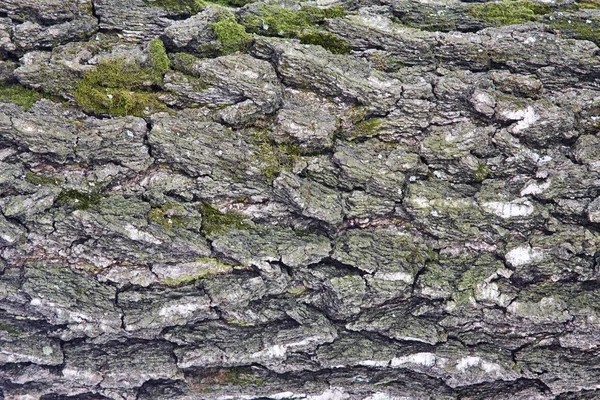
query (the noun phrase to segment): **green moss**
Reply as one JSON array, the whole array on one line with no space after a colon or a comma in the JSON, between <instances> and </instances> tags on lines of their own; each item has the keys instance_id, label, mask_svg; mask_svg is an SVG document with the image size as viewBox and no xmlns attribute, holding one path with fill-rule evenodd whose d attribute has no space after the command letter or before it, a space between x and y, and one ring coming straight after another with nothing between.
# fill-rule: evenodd
<instances>
[{"instance_id":1,"label":"green moss","mask_svg":"<svg viewBox=\"0 0 600 400\"><path fill-rule=\"evenodd\" d=\"M157 80L162 80L162 76L170 69L170 61L163 43L160 39L155 39L150 42L148 48L149 59L149 63L151 68L156 75L158 75Z\"/></svg>"},{"instance_id":2,"label":"green moss","mask_svg":"<svg viewBox=\"0 0 600 400\"><path fill-rule=\"evenodd\" d=\"M598 0L587 0L589 1L580 2L577 6L578 9L599 9L600 7L600 1Z\"/></svg>"},{"instance_id":3,"label":"green moss","mask_svg":"<svg viewBox=\"0 0 600 400\"><path fill-rule=\"evenodd\" d=\"M302 43L307 44L319 45L334 54L349 54L351 50L347 42L336 35L327 32L315 30L304 33L300 33L298 36Z\"/></svg>"},{"instance_id":4,"label":"green moss","mask_svg":"<svg viewBox=\"0 0 600 400\"><path fill-rule=\"evenodd\" d=\"M482 282L490 275L490 271L485 268L481 268L477 266L474 266L462 274L457 284L457 291L453 294L453 298L458 305L466 305L471 304L471 299L474 298L474 292L478 284Z\"/></svg>"},{"instance_id":5,"label":"green moss","mask_svg":"<svg viewBox=\"0 0 600 400\"><path fill-rule=\"evenodd\" d=\"M380 118L369 118L371 119L364 120L356 124L353 131L351 133L351 137L370 137L375 135L382 124L384 120Z\"/></svg>"},{"instance_id":6,"label":"green moss","mask_svg":"<svg viewBox=\"0 0 600 400\"><path fill-rule=\"evenodd\" d=\"M238 23L233 15L229 15L210 25L222 46L222 54L228 54L242 50L247 47L251 36L246 31L244 27Z\"/></svg>"},{"instance_id":7,"label":"green moss","mask_svg":"<svg viewBox=\"0 0 600 400\"><path fill-rule=\"evenodd\" d=\"M299 286L297 287L292 287L287 289L287 292L295 296L298 296L302 294L308 290L309 289L303 286Z\"/></svg>"},{"instance_id":8,"label":"green moss","mask_svg":"<svg viewBox=\"0 0 600 400\"><path fill-rule=\"evenodd\" d=\"M231 368L226 376L226 382L230 383L237 386L246 386L251 385L258 386L262 386L265 384L264 380L254 374L250 369L240 368Z\"/></svg>"},{"instance_id":9,"label":"green moss","mask_svg":"<svg viewBox=\"0 0 600 400\"><path fill-rule=\"evenodd\" d=\"M582 40L588 40L593 42L598 45L600 45L600 25L596 21L586 22L586 20L580 20L564 16L562 17L558 17L549 23L554 29L559 30L562 36Z\"/></svg>"},{"instance_id":10,"label":"green moss","mask_svg":"<svg viewBox=\"0 0 600 400\"><path fill-rule=\"evenodd\" d=\"M85 193L72 189L64 189L59 195L56 201L58 205L63 205L67 206L72 207L78 210L87 210L92 206L98 204L103 197L98 193Z\"/></svg>"},{"instance_id":11,"label":"green moss","mask_svg":"<svg viewBox=\"0 0 600 400\"><path fill-rule=\"evenodd\" d=\"M111 59L103 62L94 70L87 72L77 85L74 95L78 104L85 112L100 115L124 116L128 115L141 116L160 111L166 111L166 106L158 100L158 94L150 91L153 85L158 85L162 83L162 77L161 68L165 68L165 63L159 43L154 43L153 48L153 54L150 58L151 63L156 63L155 69L142 66L120 58Z\"/></svg>"},{"instance_id":12,"label":"green moss","mask_svg":"<svg viewBox=\"0 0 600 400\"><path fill-rule=\"evenodd\" d=\"M231 7L242 7L248 4L256 2L258 0L211 0L208 2L212 3Z\"/></svg>"},{"instance_id":13,"label":"green moss","mask_svg":"<svg viewBox=\"0 0 600 400\"><path fill-rule=\"evenodd\" d=\"M234 229L247 229L250 227L246 216L240 213L232 211L226 213L222 213L212 205L206 202L203 202L200 207L200 211L202 215L202 229L208 238L209 237L218 234L222 234Z\"/></svg>"},{"instance_id":14,"label":"green moss","mask_svg":"<svg viewBox=\"0 0 600 400\"><path fill-rule=\"evenodd\" d=\"M41 174L31 172L27 172L25 176L26 181L35 185L41 186L42 185L60 185L62 182L58 179L48 176Z\"/></svg>"},{"instance_id":15,"label":"green moss","mask_svg":"<svg viewBox=\"0 0 600 400\"><path fill-rule=\"evenodd\" d=\"M297 11L291 9L274 6L263 5L260 9L259 15L248 15L242 20L242 24L246 27L249 32L269 36L279 36L292 38L296 37L303 31L314 27L323 23L325 19L343 17L346 11L340 7L334 7L326 9L306 6Z\"/></svg>"},{"instance_id":16,"label":"green moss","mask_svg":"<svg viewBox=\"0 0 600 400\"><path fill-rule=\"evenodd\" d=\"M232 368L225 368L213 369L212 371L208 371L202 378L200 382L201 387L205 387L205 385L225 385L246 386L251 385L258 386L262 386L266 383L260 376L256 375L252 368L248 367L236 367Z\"/></svg>"},{"instance_id":17,"label":"green moss","mask_svg":"<svg viewBox=\"0 0 600 400\"><path fill-rule=\"evenodd\" d=\"M301 156L302 152L299 146L295 144L276 144L271 141L266 133L260 132L255 135L254 140L257 150L254 158L269 183L272 183L275 179L282 171L290 169Z\"/></svg>"},{"instance_id":18,"label":"green moss","mask_svg":"<svg viewBox=\"0 0 600 400\"><path fill-rule=\"evenodd\" d=\"M83 84L79 86L75 94L76 100L78 104L85 112L96 115L101 115L124 116L130 115L135 116L141 116L162 111L166 111L166 106L158 100L157 94L152 93L131 91L126 89L108 88L104 89Z\"/></svg>"},{"instance_id":19,"label":"green moss","mask_svg":"<svg viewBox=\"0 0 600 400\"><path fill-rule=\"evenodd\" d=\"M368 58L371 62L374 68L381 71L391 73L397 72L401 69L406 67L406 65L397 59L385 55L381 52L373 52L368 55Z\"/></svg>"},{"instance_id":20,"label":"green moss","mask_svg":"<svg viewBox=\"0 0 600 400\"><path fill-rule=\"evenodd\" d=\"M325 19L342 18L347 14L346 10L340 6L336 6L328 8L322 8L311 6L303 6L301 11L309 15L312 19L316 21L321 22Z\"/></svg>"},{"instance_id":21,"label":"green moss","mask_svg":"<svg viewBox=\"0 0 600 400\"><path fill-rule=\"evenodd\" d=\"M480 182L484 180L488 177L490 173L490 169L489 168L485 163L481 162L479 162L477 168L474 173L474 176L476 180Z\"/></svg>"},{"instance_id":22,"label":"green moss","mask_svg":"<svg viewBox=\"0 0 600 400\"><path fill-rule=\"evenodd\" d=\"M196 14L202 10L205 6L205 3L201 0L144 0L145 3L150 6L159 7L171 12L191 15Z\"/></svg>"},{"instance_id":23,"label":"green moss","mask_svg":"<svg viewBox=\"0 0 600 400\"><path fill-rule=\"evenodd\" d=\"M255 326L256 324L249 322L237 320L233 318L229 318L226 320L228 324L240 326Z\"/></svg>"},{"instance_id":24,"label":"green moss","mask_svg":"<svg viewBox=\"0 0 600 400\"><path fill-rule=\"evenodd\" d=\"M26 110L30 109L32 105L43 97L41 94L35 91L16 84L12 84L0 83L0 102L4 102L16 104L22 107Z\"/></svg>"},{"instance_id":25,"label":"green moss","mask_svg":"<svg viewBox=\"0 0 600 400\"><path fill-rule=\"evenodd\" d=\"M200 62L200 58L188 53L180 52L172 54L170 58L171 62L171 67L175 70L185 73L189 70L189 66Z\"/></svg>"},{"instance_id":26,"label":"green moss","mask_svg":"<svg viewBox=\"0 0 600 400\"><path fill-rule=\"evenodd\" d=\"M479 5L475 5L470 8L469 13L474 17L482 20L496 26L518 24L536 21L539 15L547 14L551 11L549 7L538 4L528 0L505 0L500 2L491 2Z\"/></svg>"},{"instance_id":27,"label":"green moss","mask_svg":"<svg viewBox=\"0 0 600 400\"><path fill-rule=\"evenodd\" d=\"M182 228L184 225L184 219L183 215L186 213L184 208L180 205L176 203L168 203L158 207L153 207L148 214L148 219L157 224L162 226L164 230L169 230L175 227Z\"/></svg>"},{"instance_id":28,"label":"green moss","mask_svg":"<svg viewBox=\"0 0 600 400\"><path fill-rule=\"evenodd\" d=\"M2 322L0 322L0 331L3 331L7 333L12 336L21 336L22 332L17 328L10 324Z\"/></svg>"},{"instance_id":29,"label":"green moss","mask_svg":"<svg viewBox=\"0 0 600 400\"><path fill-rule=\"evenodd\" d=\"M178 286L185 285L197 280L213 276L230 272L234 269L232 265L220 262L218 259L209 257L202 257L195 260L193 262L203 263L206 268L204 268L191 275L184 276L177 278L166 278L161 280L161 283L168 286Z\"/></svg>"}]
</instances>

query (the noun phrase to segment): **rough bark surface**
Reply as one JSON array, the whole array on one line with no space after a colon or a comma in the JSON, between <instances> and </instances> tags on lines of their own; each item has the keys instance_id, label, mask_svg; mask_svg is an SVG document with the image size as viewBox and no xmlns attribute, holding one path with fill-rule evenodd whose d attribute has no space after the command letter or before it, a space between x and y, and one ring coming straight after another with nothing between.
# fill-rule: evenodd
<instances>
[{"instance_id":1,"label":"rough bark surface","mask_svg":"<svg viewBox=\"0 0 600 400\"><path fill-rule=\"evenodd\" d=\"M513 1L490 5L447 0L385 0L293 2L134 0L0 0L0 399L118 399L135 400L248 399L597 399L600 393L600 53L599 3ZM507 6L524 12L510 20L493 8Z\"/></svg>"}]
</instances>

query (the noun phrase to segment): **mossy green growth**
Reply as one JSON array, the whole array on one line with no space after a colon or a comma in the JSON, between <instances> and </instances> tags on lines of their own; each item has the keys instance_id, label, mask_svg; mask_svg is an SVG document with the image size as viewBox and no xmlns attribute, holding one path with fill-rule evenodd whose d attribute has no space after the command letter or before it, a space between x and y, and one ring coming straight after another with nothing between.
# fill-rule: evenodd
<instances>
[{"instance_id":1,"label":"mossy green growth","mask_svg":"<svg viewBox=\"0 0 600 400\"><path fill-rule=\"evenodd\" d=\"M207 385L223 385L246 386L251 385L258 386L262 386L266 383L260 376L256 375L252 369L248 367L234 367L232 368L224 368L216 369L204 376L202 380L202 384ZM234 324L243 326L248 325L245 323L235 323L235 321L231 320Z\"/></svg>"},{"instance_id":2,"label":"mossy green growth","mask_svg":"<svg viewBox=\"0 0 600 400\"><path fill-rule=\"evenodd\" d=\"M148 48L148 61L152 70L152 72L156 75L157 81L161 81L164 74L169 71L170 67L170 61L163 43L160 39L155 39L150 41Z\"/></svg>"},{"instance_id":3,"label":"mossy green growth","mask_svg":"<svg viewBox=\"0 0 600 400\"><path fill-rule=\"evenodd\" d=\"M304 286L295 286L297 287L292 287L287 289L287 292L292 295L294 296L298 296L302 294L308 290L308 288Z\"/></svg>"},{"instance_id":4,"label":"mossy green growth","mask_svg":"<svg viewBox=\"0 0 600 400\"><path fill-rule=\"evenodd\" d=\"M160 111L166 111L166 106L158 100L158 94L151 91L153 85L158 85L162 83L162 69L166 66L157 42L154 46L154 56L150 57L152 63L156 63L156 68L145 67L127 60L119 58L107 60L98 65L96 69L88 72L84 76L78 83L74 95L78 104L85 112L98 115L124 116L128 115L141 116Z\"/></svg>"},{"instance_id":5,"label":"mossy green growth","mask_svg":"<svg viewBox=\"0 0 600 400\"><path fill-rule=\"evenodd\" d=\"M600 0L589 0L581 2L577 3L577 8L580 9L599 9L600 7Z\"/></svg>"},{"instance_id":6,"label":"mossy green growth","mask_svg":"<svg viewBox=\"0 0 600 400\"><path fill-rule=\"evenodd\" d=\"M180 71L185 73L189 69L189 65L196 64L194 63L201 62L199 58L191 54L182 52L171 54L171 67L175 70Z\"/></svg>"},{"instance_id":7,"label":"mossy green growth","mask_svg":"<svg viewBox=\"0 0 600 400\"><path fill-rule=\"evenodd\" d=\"M327 32L316 30L312 30L305 33L301 33L297 36L303 44L308 44L319 45L334 54L349 54L351 50L347 42L338 36Z\"/></svg>"},{"instance_id":8,"label":"mossy green growth","mask_svg":"<svg viewBox=\"0 0 600 400\"><path fill-rule=\"evenodd\" d=\"M511 25L530 22L538 20L538 16L549 13L552 10L547 6L541 5L528 0L505 0L500 2L491 2L479 5L475 5L470 8L469 13L474 17L495 26Z\"/></svg>"},{"instance_id":9,"label":"mossy green growth","mask_svg":"<svg viewBox=\"0 0 600 400\"><path fill-rule=\"evenodd\" d=\"M87 210L92 206L98 204L103 197L98 193L86 193L82 192L72 189L66 189L61 192L57 198L56 203L61 206L63 205L67 206L72 207L78 210Z\"/></svg>"},{"instance_id":10,"label":"mossy green growth","mask_svg":"<svg viewBox=\"0 0 600 400\"><path fill-rule=\"evenodd\" d=\"M356 124L351 134L352 137L370 137L375 135L382 124L384 120L380 118L371 118L362 121Z\"/></svg>"},{"instance_id":11,"label":"mossy green growth","mask_svg":"<svg viewBox=\"0 0 600 400\"><path fill-rule=\"evenodd\" d=\"M563 17L559 17L550 22L550 25L555 29L559 31L563 37L566 37L581 40L589 40L600 46L600 24L596 21L580 20L564 16Z\"/></svg>"},{"instance_id":12,"label":"mossy green growth","mask_svg":"<svg viewBox=\"0 0 600 400\"><path fill-rule=\"evenodd\" d=\"M196 14L202 10L205 6L204 1L200 0L143 0L147 5L162 8L170 12L177 13L192 15Z\"/></svg>"},{"instance_id":13,"label":"mossy green growth","mask_svg":"<svg viewBox=\"0 0 600 400\"><path fill-rule=\"evenodd\" d=\"M272 183L274 180L282 171L290 169L301 156L301 149L296 144L284 144L280 145L274 144L269 141L263 141L258 146L258 150L254 157L259 164L259 165L268 182Z\"/></svg>"},{"instance_id":14,"label":"mossy green growth","mask_svg":"<svg viewBox=\"0 0 600 400\"><path fill-rule=\"evenodd\" d=\"M202 230L207 237L225 233L233 229L248 229L250 226L246 216L238 212L232 211L225 213L221 213L217 208L206 202L203 202L200 206L200 212L202 216Z\"/></svg>"},{"instance_id":15,"label":"mossy green growth","mask_svg":"<svg viewBox=\"0 0 600 400\"><path fill-rule=\"evenodd\" d=\"M485 163L481 162L479 162L477 168L474 173L474 176L477 181L480 182L484 180L488 177L490 173L490 169L489 168Z\"/></svg>"},{"instance_id":16,"label":"mossy green growth","mask_svg":"<svg viewBox=\"0 0 600 400\"><path fill-rule=\"evenodd\" d=\"M22 332L19 329L8 323L2 322L0 322L0 331L2 331L7 333L12 336L21 336Z\"/></svg>"},{"instance_id":17,"label":"mossy green growth","mask_svg":"<svg viewBox=\"0 0 600 400\"><path fill-rule=\"evenodd\" d=\"M16 104L22 107L26 110L30 109L33 104L37 101L43 98L42 94L17 84L0 83L0 102L3 102Z\"/></svg>"},{"instance_id":18,"label":"mossy green growth","mask_svg":"<svg viewBox=\"0 0 600 400\"><path fill-rule=\"evenodd\" d=\"M256 2L258 0L209 0L208 2L225 6L234 7L242 7L248 4Z\"/></svg>"},{"instance_id":19,"label":"mossy green growth","mask_svg":"<svg viewBox=\"0 0 600 400\"><path fill-rule=\"evenodd\" d=\"M62 183L61 180L56 178L37 173L27 172L25 175L25 180L30 183L40 186L45 185L59 185Z\"/></svg>"},{"instance_id":20,"label":"mossy green growth","mask_svg":"<svg viewBox=\"0 0 600 400\"><path fill-rule=\"evenodd\" d=\"M184 208L180 205L176 203L168 203L158 207L154 207L149 211L148 215L148 219L153 222L163 227L163 229L168 230L172 229L176 227L181 229L184 225L184 217L181 216L181 214L186 214Z\"/></svg>"},{"instance_id":21,"label":"mossy green growth","mask_svg":"<svg viewBox=\"0 0 600 400\"><path fill-rule=\"evenodd\" d=\"M325 19L343 17L346 11L340 6L324 9L313 7L305 6L298 10L273 6L264 5L260 9L259 15L247 15L242 21L248 32L269 36L278 36L292 38L298 37L300 33L307 29L311 29L324 22Z\"/></svg>"},{"instance_id":22,"label":"mossy green growth","mask_svg":"<svg viewBox=\"0 0 600 400\"><path fill-rule=\"evenodd\" d=\"M210 25L210 26L217 37L222 46L222 54L228 54L245 49L247 47L251 37L246 31L243 25L239 24L233 15L229 15Z\"/></svg>"}]
</instances>

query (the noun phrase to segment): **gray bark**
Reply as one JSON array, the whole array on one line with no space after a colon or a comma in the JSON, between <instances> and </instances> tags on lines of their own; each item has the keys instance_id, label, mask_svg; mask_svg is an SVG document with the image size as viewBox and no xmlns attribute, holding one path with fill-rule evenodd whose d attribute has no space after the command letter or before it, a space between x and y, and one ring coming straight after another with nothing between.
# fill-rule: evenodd
<instances>
[{"instance_id":1,"label":"gray bark","mask_svg":"<svg viewBox=\"0 0 600 400\"><path fill-rule=\"evenodd\" d=\"M315 28L348 43L350 54L337 54L297 39L253 35L239 51L227 55L213 27L225 14L242 22L267 11L259 2L237 9L208 4L197 15L192 1L176 8L142 0L0 0L0 83L44 93L30 108L11 96L0 97L0 399L171 399L594 399L600 397L600 149L600 49L579 32L555 29L566 17L590 26L589 39L600 22L600 9L577 10L558 3L534 22L499 26L477 17L466 2L370 1L334 3L346 7L348 14L315 22ZM139 89L156 95L167 111L136 116L114 116L82 112L73 95L81 80L106 60L117 59L145 66L150 58L148 41L160 37L167 47L172 67L156 82ZM298 2L279 2L279 6L299 11Z\"/></svg>"}]
</instances>

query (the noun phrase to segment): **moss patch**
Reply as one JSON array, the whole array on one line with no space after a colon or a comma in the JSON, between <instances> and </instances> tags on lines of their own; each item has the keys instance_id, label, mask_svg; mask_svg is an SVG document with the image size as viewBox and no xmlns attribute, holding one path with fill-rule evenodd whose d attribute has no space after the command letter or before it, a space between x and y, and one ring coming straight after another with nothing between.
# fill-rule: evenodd
<instances>
[{"instance_id":1,"label":"moss patch","mask_svg":"<svg viewBox=\"0 0 600 400\"><path fill-rule=\"evenodd\" d=\"M490 173L490 169L489 168L485 163L481 162L479 162L477 168L474 173L474 176L477 181L480 182L484 180L488 177Z\"/></svg>"},{"instance_id":2,"label":"moss patch","mask_svg":"<svg viewBox=\"0 0 600 400\"><path fill-rule=\"evenodd\" d=\"M17 328L10 324L4 322L0 322L0 331L3 331L7 333L12 336L21 336L22 332Z\"/></svg>"},{"instance_id":3,"label":"moss patch","mask_svg":"<svg viewBox=\"0 0 600 400\"><path fill-rule=\"evenodd\" d=\"M148 60L152 73L156 76L157 81L161 81L163 76L170 68L170 61L167 54L166 50L162 41L158 39L153 39L155 40L150 41L148 48Z\"/></svg>"},{"instance_id":4,"label":"moss patch","mask_svg":"<svg viewBox=\"0 0 600 400\"><path fill-rule=\"evenodd\" d=\"M266 383L262 378L254 373L251 368L239 367L233 368L224 368L207 372L201 379L199 383L199 387L206 387L216 385L229 385L242 386L242 387L250 385L257 386L262 386Z\"/></svg>"},{"instance_id":5,"label":"moss patch","mask_svg":"<svg viewBox=\"0 0 600 400\"><path fill-rule=\"evenodd\" d=\"M258 0L210 0L208 2L225 6L234 7L242 7L248 4L256 2Z\"/></svg>"},{"instance_id":6,"label":"moss patch","mask_svg":"<svg viewBox=\"0 0 600 400\"><path fill-rule=\"evenodd\" d=\"M202 221L202 229L206 236L209 237L218 234L222 234L234 229L248 229L250 226L246 216L240 213L232 211L226 213L222 213L216 208L207 202L203 202L200 207L200 212L203 218Z\"/></svg>"},{"instance_id":7,"label":"moss patch","mask_svg":"<svg viewBox=\"0 0 600 400\"><path fill-rule=\"evenodd\" d=\"M297 11L291 9L274 6L263 5L260 9L259 15L248 15L242 20L242 24L246 27L249 32L269 36L278 36L292 38L298 37L299 34L305 30L313 28L323 23L325 19L343 17L346 11L340 7L335 7L324 9L306 6Z\"/></svg>"},{"instance_id":8,"label":"moss patch","mask_svg":"<svg viewBox=\"0 0 600 400\"><path fill-rule=\"evenodd\" d=\"M103 197L98 193L86 193L82 192L72 189L64 189L59 195L56 201L57 204L61 206L68 206L74 208L78 210L87 210L92 206L98 204Z\"/></svg>"},{"instance_id":9,"label":"moss patch","mask_svg":"<svg viewBox=\"0 0 600 400\"><path fill-rule=\"evenodd\" d=\"M539 15L548 14L551 10L549 7L526 0L507 0L499 2L492 2L474 6L470 8L469 13L474 17L495 26L518 24L536 21Z\"/></svg>"},{"instance_id":10,"label":"moss patch","mask_svg":"<svg viewBox=\"0 0 600 400\"><path fill-rule=\"evenodd\" d=\"M383 119L379 118L369 118L371 119L364 120L356 124L353 131L351 133L351 137L370 137L375 135L383 123Z\"/></svg>"},{"instance_id":11,"label":"moss patch","mask_svg":"<svg viewBox=\"0 0 600 400\"><path fill-rule=\"evenodd\" d=\"M59 179L41 174L30 172L25 173L25 180L30 183L40 186L45 185L59 185L63 182Z\"/></svg>"},{"instance_id":12,"label":"moss patch","mask_svg":"<svg viewBox=\"0 0 600 400\"><path fill-rule=\"evenodd\" d=\"M251 37L242 25L238 23L233 15L227 15L227 16L210 25L222 46L222 54L229 54L246 48L249 42Z\"/></svg>"},{"instance_id":13,"label":"moss patch","mask_svg":"<svg viewBox=\"0 0 600 400\"><path fill-rule=\"evenodd\" d=\"M592 21L588 22L585 20L576 19L568 16L560 16L552 21L547 21L552 27L560 32L562 36L582 40L589 40L600 46L600 24L596 21Z\"/></svg>"},{"instance_id":14,"label":"moss patch","mask_svg":"<svg viewBox=\"0 0 600 400\"><path fill-rule=\"evenodd\" d=\"M16 104L22 107L26 110L30 109L33 104L44 97L41 94L33 90L29 89L17 84L12 84L0 83L0 102L3 102Z\"/></svg>"},{"instance_id":15,"label":"moss patch","mask_svg":"<svg viewBox=\"0 0 600 400\"><path fill-rule=\"evenodd\" d=\"M151 91L153 85L158 85L162 83L163 70L166 66L161 47L162 45L156 43L150 47L154 54L149 57L149 61L155 67L145 67L120 58L111 59L103 62L94 70L87 72L77 85L74 95L78 104L85 112L98 115L127 116L125 115L143 116L152 113L166 110L166 106L158 100L158 94Z\"/></svg>"},{"instance_id":16,"label":"moss patch","mask_svg":"<svg viewBox=\"0 0 600 400\"><path fill-rule=\"evenodd\" d=\"M197 14L199 12L205 7L205 3L201 0L143 0L149 6L159 7L164 9L170 12L191 15Z\"/></svg>"},{"instance_id":17,"label":"moss patch","mask_svg":"<svg viewBox=\"0 0 600 400\"><path fill-rule=\"evenodd\" d=\"M168 230L176 227L179 228L183 228L185 220L181 215L186 214L185 209L180 205L176 203L163 204L161 207L155 207L150 210L148 214L148 219L153 222L163 227L163 229Z\"/></svg>"},{"instance_id":18,"label":"moss patch","mask_svg":"<svg viewBox=\"0 0 600 400\"><path fill-rule=\"evenodd\" d=\"M284 170L288 170L300 159L302 152L299 146L295 144L277 144L272 141L266 131L259 131L254 134L252 140L257 149L254 156L254 160L258 165L269 183L272 183L275 178Z\"/></svg>"},{"instance_id":19,"label":"moss patch","mask_svg":"<svg viewBox=\"0 0 600 400\"><path fill-rule=\"evenodd\" d=\"M347 42L338 36L327 32L317 30L313 30L308 32L299 34L298 37L302 43L307 44L319 45L334 54L349 54L351 50Z\"/></svg>"},{"instance_id":20,"label":"moss patch","mask_svg":"<svg viewBox=\"0 0 600 400\"><path fill-rule=\"evenodd\" d=\"M587 1L579 2L578 6L577 4L578 9L596 9L600 8L600 0L589 0Z\"/></svg>"}]
</instances>

